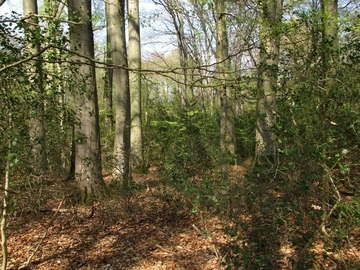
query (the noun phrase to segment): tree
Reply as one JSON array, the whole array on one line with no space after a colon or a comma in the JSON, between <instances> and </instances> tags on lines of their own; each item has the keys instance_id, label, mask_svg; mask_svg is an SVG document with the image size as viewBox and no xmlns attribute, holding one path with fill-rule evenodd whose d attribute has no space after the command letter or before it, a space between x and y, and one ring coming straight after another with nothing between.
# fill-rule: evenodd
<instances>
[{"instance_id":1,"label":"tree","mask_svg":"<svg viewBox=\"0 0 360 270\"><path fill-rule=\"evenodd\" d=\"M114 154L114 172L113 174L115 179L122 177L125 186L129 186L130 174L130 167L129 163L130 159L130 102L129 77L125 31L125 0L109 0L106 2L108 13L108 24L110 53L112 62L115 67L113 71L113 89L115 113L115 131Z\"/></svg>"},{"instance_id":2,"label":"tree","mask_svg":"<svg viewBox=\"0 0 360 270\"><path fill-rule=\"evenodd\" d=\"M323 48L322 51L322 57L324 72L326 74L329 68L329 65L334 61L333 56L335 56L334 52L338 49L339 44L338 39L338 29L337 25L338 19L338 0L321 0L321 9L323 26L322 41Z\"/></svg>"},{"instance_id":3,"label":"tree","mask_svg":"<svg viewBox=\"0 0 360 270\"><path fill-rule=\"evenodd\" d=\"M216 63L217 61L216 70L216 75L219 84L220 102L220 144L222 164L222 170L223 178L226 179L227 171L227 154L228 152L235 156L235 145L234 122L234 115L231 106L231 102L230 98L231 92L230 88L228 84L230 72L230 60L228 52L229 46L227 32L225 8L225 3L222 1L215 1L215 11L217 15L216 20Z\"/></svg>"},{"instance_id":4,"label":"tree","mask_svg":"<svg viewBox=\"0 0 360 270\"><path fill-rule=\"evenodd\" d=\"M42 56L44 61L42 68L43 74L45 114L47 116L45 122L47 135L46 140L46 148L48 155L48 165L52 170L62 174L67 170L68 153L69 147L59 147L59 145L68 145L69 139L66 135L68 128L74 125L67 125L66 119L71 106L66 100L70 98L71 94L68 90L68 83L65 75L68 64L63 60L68 58L68 54L61 50L61 48L66 48L68 44L68 39L65 35L65 32L60 22L62 20L66 20L67 14L64 10L67 4L65 3L53 0L44 0L39 12L39 16L41 20L41 26L43 30L43 38L42 46L51 46ZM70 178L74 179L74 170ZM52 48L51 45L56 45Z\"/></svg>"},{"instance_id":5,"label":"tree","mask_svg":"<svg viewBox=\"0 0 360 270\"><path fill-rule=\"evenodd\" d=\"M47 170L46 141L46 135L44 119L44 96L43 73L41 61L36 61L35 64L31 63L29 81L30 79L30 87L34 97L33 104L33 108L30 114L30 119L28 124L29 128L29 133L31 148L31 152L33 159L32 166L36 176L40 177L41 181ZM37 0L24 0L23 2L24 16L28 18L27 21L29 23L27 29L27 34L30 41L28 48L29 53L34 54L38 54L40 51L40 46L41 40L40 29L38 24L38 20L36 16L38 13Z\"/></svg>"},{"instance_id":6,"label":"tree","mask_svg":"<svg viewBox=\"0 0 360 270\"><path fill-rule=\"evenodd\" d=\"M337 0L321 0L321 12L323 25L322 42L322 54L323 76L323 90L319 90L322 92L324 91L328 93L323 93L320 95L326 97L321 103L319 107L319 115L326 115L327 113L328 102L330 102L330 96L333 91L337 91L336 87L337 83L334 81L337 71L334 67L337 63L338 37L338 29L337 25L338 17L338 7ZM330 198L332 194L331 189L335 188L331 186L332 182L327 177L323 177L322 182L322 208L326 210L331 203L328 198ZM322 214L322 221L321 230L325 236L329 236L326 230L327 214ZM335 202L334 207L340 202L342 196L338 195ZM329 172L331 169L324 165L323 165L325 172ZM325 122L321 133L327 129ZM336 185L335 190L338 192ZM328 211L332 211L329 208Z\"/></svg>"},{"instance_id":7,"label":"tree","mask_svg":"<svg viewBox=\"0 0 360 270\"><path fill-rule=\"evenodd\" d=\"M176 36L177 42L177 47L179 58L179 60L182 72L182 80L179 85L180 91L180 100L181 100L180 104L182 109L185 109L186 105L188 101L187 93L188 85L188 50L187 39L185 33L185 28L183 14L185 10L181 3L181 1L177 0L152 0L155 4L163 6L166 11L171 17L172 27L174 28L174 32L171 33Z\"/></svg>"},{"instance_id":8,"label":"tree","mask_svg":"<svg viewBox=\"0 0 360 270\"><path fill-rule=\"evenodd\" d=\"M109 67L105 70L105 72L103 98L104 99L104 103L106 114L105 120L110 130L112 130L113 126L113 120L114 122L113 115L113 81L112 83L113 77L113 69ZM109 5L105 4L105 14L107 31L106 32L106 61L108 65L112 65L110 45L109 15L108 6Z\"/></svg>"},{"instance_id":9,"label":"tree","mask_svg":"<svg viewBox=\"0 0 360 270\"><path fill-rule=\"evenodd\" d=\"M139 6L139 0L128 0L128 20L129 42L128 58L130 71L129 75L131 103L131 139L132 163L136 166L144 167L143 135L142 132L142 120L141 97L141 75L140 71L141 67L140 33Z\"/></svg>"},{"instance_id":10,"label":"tree","mask_svg":"<svg viewBox=\"0 0 360 270\"><path fill-rule=\"evenodd\" d=\"M99 118L97 92L95 74L95 66L92 60L94 57L94 45L91 18L91 0L85 0L81 1L73 0L68 0L69 21L73 22L70 26L70 49L74 52L72 55L72 61L76 66L76 70L73 70L71 83L74 99L75 121L75 179L79 186L82 193L82 202L87 203L100 195L104 184L102 174L99 123Z\"/></svg>"},{"instance_id":11,"label":"tree","mask_svg":"<svg viewBox=\"0 0 360 270\"><path fill-rule=\"evenodd\" d=\"M260 42L261 42L260 49L259 83L257 95L257 110L258 116L256 128L256 154L258 157L263 156L270 156L274 158L277 152L276 140L274 132L276 116L276 108L275 110L276 99L277 79L279 55L281 31L280 25L282 16L282 0L271 1L269 0L263 0L261 3L262 7L261 11Z\"/></svg>"}]
</instances>

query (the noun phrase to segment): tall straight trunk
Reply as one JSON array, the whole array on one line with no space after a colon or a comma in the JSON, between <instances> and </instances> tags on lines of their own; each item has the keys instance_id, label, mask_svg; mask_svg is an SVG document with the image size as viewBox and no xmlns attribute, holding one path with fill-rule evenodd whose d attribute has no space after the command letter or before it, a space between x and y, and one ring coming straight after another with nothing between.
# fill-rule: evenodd
<instances>
[{"instance_id":1,"label":"tall straight trunk","mask_svg":"<svg viewBox=\"0 0 360 270\"><path fill-rule=\"evenodd\" d=\"M111 129L112 131L114 118L113 117L113 69L108 67L105 71L105 82L103 96L105 109L106 113L105 120L110 131ZM109 16L108 5L105 5L106 21L107 32L106 37L106 63L110 65L113 63L111 57L110 36L109 34L110 32L108 28L109 26Z\"/></svg>"},{"instance_id":2,"label":"tall straight trunk","mask_svg":"<svg viewBox=\"0 0 360 270\"><path fill-rule=\"evenodd\" d=\"M177 32L178 44L180 52L179 51L180 60L180 64L182 68L183 76L183 84L181 88L181 106L183 110L186 108L187 101L188 83L188 52L187 43L185 35L184 26L183 15L179 12L175 12L176 16L178 19L178 25ZM178 7L178 0L176 0L176 4Z\"/></svg>"},{"instance_id":3,"label":"tall straight trunk","mask_svg":"<svg viewBox=\"0 0 360 270\"><path fill-rule=\"evenodd\" d=\"M331 92L336 84L334 80L336 77L336 70L335 65L337 65L339 44L338 35L338 0L320 0L323 26L322 41L322 61L323 69L322 88L319 97L320 104L318 113L320 114L320 120L324 115L328 114L328 103L333 101L327 97L327 93L323 93L324 88L326 92ZM323 177L321 185L322 185L322 209L329 209L329 206L332 204L329 200L331 192L331 185L329 182L328 177ZM322 225L321 229L325 236L327 236L326 225L326 214L322 214ZM327 121L322 121L323 126L321 131L325 138L327 128L325 122Z\"/></svg>"},{"instance_id":4,"label":"tall straight trunk","mask_svg":"<svg viewBox=\"0 0 360 270\"><path fill-rule=\"evenodd\" d=\"M142 133L142 121L141 98L141 72L140 74L141 64L140 37L139 0L128 0L128 14L129 48L128 55L130 71L129 76L130 85L131 107L131 152L132 165L144 168L143 136Z\"/></svg>"},{"instance_id":5,"label":"tall straight trunk","mask_svg":"<svg viewBox=\"0 0 360 270\"><path fill-rule=\"evenodd\" d=\"M42 65L40 61L36 61L35 63L31 63L30 72L30 83L31 90L34 94L35 99L33 102L33 108L30 113L29 128L29 134L31 146L31 153L33 158L32 165L35 175L39 176L41 181L47 170L46 143L45 145L46 133L44 119L44 97L43 74ZM37 40L39 32L38 20L36 16L28 18L29 30L26 34L30 36L33 44L30 44L28 49L30 53L37 54L40 50L40 40ZM31 16L31 14L38 14L37 0L24 0L23 2L24 16Z\"/></svg>"},{"instance_id":6,"label":"tall straight trunk","mask_svg":"<svg viewBox=\"0 0 360 270\"><path fill-rule=\"evenodd\" d=\"M261 44L260 49L259 83L257 98L257 111L258 115L256 129L256 153L257 157L266 156L270 156L274 162L277 151L277 145L274 130L276 118L276 112L275 108L276 102L277 74L278 68L280 41L280 26L282 14L282 0L264 0L262 3L262 9L260 35Z\"/></svg>"},{"instance_id":7,"label":"tall straight trunk","mask_svg":"<svg viewBox=\"0 0 360 270\"><path fill-rule=\"evenodd\" d=\"M51 110L55 108L54 112L56 112L57 116L54 115L53 121L57 121L58 130L57 135L58 139L58 143L65 143L66 138L65 125L66 104L65 99L67 86L67 82L65 75L66 64L62 60L63 55L58 48L52 48L47 50L51 56L52 61L43 64L44 74L45 72L44 81L52 82L44 84L44 92L47 93L47 102L44 110ZM43 0L44 14L53 18L44 22L45 26L48 30L45 34L47 39L61 39L63 32L58 23L62 15L66 5L65 3L54 0ZM66 171L68 156L68 149L66 148L59 147L55 149L50 145L46 148L51 155L48 157L52 170L62 174Z\"/></svg>"},{"instance_id":8,"label":"tall straight trunk","mask_svg":"<svg viewBox=\"0 0 360 270\"><path fill-rule=\"evenodd\" d=\"M114 178L118 180L122 177L123 183L126 187L129 187L130 182L130 123L130 102L129 79L125 32L125 0L110 0L106 1L108 13L108 27L110 42L111 57L113 64L117 66L113 71L113 88L115 112L115 131L114 154L114 167L113 174Z\"/></svg>"},{"instance_id":9,"label":"tall straight trunk","mask_svg":"<svg viewBox=\"0 0 360 270\"><path fill-rule=\"evenodd\" d=\"M235 135L234 128L234 116L232 108L231 93L231 89L228 85L230 68L230 61L228 52L229 48L225 12L225 4L222 0L217 0L215 10L217 14L216 23L216 31L217 35L216 40L216 59L217 63L216 68L216 72L219 85L220 84L219 88L220 98L220 144L222 160L222 164L221 169L224 180L227 178L227 169L228 153L234 156L236 151Z\"/></svg>"},{"instance_id":10,"label":"tall straight trunk","mask_svg":"<svg viewBox=\"0 0 360 270\"><path fill-rule=\"evenodd\" d=\"M70 25L70 49L77 53L72 55L72 60L75 65L72 77L72 89L74 97L75 117L75 178L82 193L82 202L85 203L91 202L94 198L100 196L104 184L102 176L101 159L98 104L94 62L88 59L94 59L94 45L91 18L91 0L85 0L79 1L75 0L68 0L69 21L78 22ZM83 64L75 64L81 62Z\"/></svg>"}]
</instances>

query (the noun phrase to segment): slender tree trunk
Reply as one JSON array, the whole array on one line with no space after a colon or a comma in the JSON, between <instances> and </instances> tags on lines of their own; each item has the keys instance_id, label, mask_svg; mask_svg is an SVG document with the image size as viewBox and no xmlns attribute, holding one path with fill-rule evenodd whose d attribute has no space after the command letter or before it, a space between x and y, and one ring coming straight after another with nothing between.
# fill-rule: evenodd
<instances>
[{"instance_id":1,"label":"slender tree trunk","mask_svg":"<svg viewBox=\"0 0 360 270\"><path fill-rule=\"evenodd\" d=\"M338 35L338 29L337 25L338 19L338 0L321 0L321 8L323 25L322 46L323 44L322 53L322 58L324 73L325 75L331 68L331 64L335 62L337 53L336 52L339 46Z\"/></svg>"},{"instance_id":2,"label":"slender tree trunk","mask_svg":"<svg viewBox=\"0 0 360 270\"><path fill-rule=\"evenodd\" d=\"M33 65L30 69L32 74L30 75L31 91L34 92L35 99L33 102L33 109L30 113L30 119L28 124L29 128L29 134L31 146L31 152L33 159L32 166L35 173L40 179L41 181L47 170L46 141L46 134L44 120L44 97L43 74L42 65L40 61L36 61L35 63L30 63ZM38 20L36 16L28 18L29 26L29 30L27 34L32 38L32 45L28 49L31 53L36 54L40 51L40 40L36 40L37 34L40 30L38 24ZM37 0L23 0L24 17L34 14L38 14Z\"/></svg>"},{"instance_id":3,"label":"slender tree trunk","mask_svg":"<svg viewBox=\"0 0 360 270\"><path fill-rule=\"evenodd\" d=\"M113 69L108 67L105 71L105 80L104 91L103 96L106 114L105 120L110 131L111 130L113 129L113 124L114 120L113 115ZM109 64L113 64L113 62L111 58L111 49L109 32L109 15L108 6L106 3L105 8L106 12L106 25L107 29L106 40L106 63Z\"/></svg>"},{"instance_id":4,"label":"slender tree trunk","mask_svg":"<svg viewBox=\"0 0 360 270\"><path fill-rule=\"evenodd\" d=\"M82 62L83 64L76 65L72 79L72 89L74 97L75 115L75 178L82 192L82 202L87 203L92 201L94 197L100 196L104 184L102 176L101 163L100 135L99 128L99 116L94 62L80 56L94 58L94 47L93 34L91 20L91 0L85 0L80 1L74 0L68 0L69 20L77 23L70 25L70 49L78 54L72 54L72 62L77 63Z\"/></svg>"},{"instance_id":5,"label":"slender tree trunk","mask_svg":"<svg viewBox=\"0 0 360 270\"><path fill-rule=\"evenodd\" d=\"M328 103L332 101L327 96L327 92L331 92L334 84L335 86L334 78L336 78L336 68L333 66L337 64L338 56L338 47L339 47L337 22L338 22L338 0L321 0L321 11L323 27L322 36L322 62L323 68L322 87L319 91L319 101L320 105L318 111L320 119L325 115L328 114ZM331 203L329 200L331 192L330 184L328 178L329 177L322 177L322 209L329 209ZM324 235L328 237L326 230L326 210L322 216L322 225L321 230ZM323 136L326 136L327 131L326 121L323 121L322 125L322 130ZM325 93L323 92L325 88Z\"/></svg>"},{"instance_id":6,"label":"slender tree trunk","mask_svg":"<svg viewBox=\"0 0 360 270\"><path fill-rule=\"evenodd\" d=\"M65 67L67 64L62 61L63 55L58 48L52 48L47 50L47 51L51 57L51 62L44 63L42 66L44 71L44 93L47 93L47 97L45 105L45 111L50 112L53 116L53 121L58 121L58 133L57 131L58 141L54 145L58 145L62 143L66 143L66 136L64 120L66 116L66 112L65 109L67 105L65 102L65 97L67 85L67 81L65 77ZM66 5L65 3L54 0L43 0L44 14L53 18L44 22L45 26L48 30L45 34L46 40L56 39L60 40L63 34L60 26L58 23ZM66 171L68 156L68 148L58 147L52 148L52 145L48 145L47 150L51 155L47 158L52 170L62 174ZM53 114L55 113L59 114L56 116Z\"/></svg>"},{"instance_id":7,"label":"slender tree trunk","mask_svg":"<svg viewBox=\"0 0 360 270\"><path fill-rule=\"evenodd\" d=\"M216 2L215 10L217 14L216 23L216 30L217 34L216 43L216 59L217 63L216 70L217 78L220 85L219 89L220 97L220 144L222 160L222 175L225 180L227 177L227 169L228 153L235 156L236 148L234 126L234 115L232 107L231 95L231 89L228 85L230 68L230 61L228 53L229 46L227 32L225 9L225 2L218 0Z\"/></svg>"},{"instance_id":8,"label":"slender tree trunk","mask_svg":"<svg viewBox=\"0 0 360 270\"><path fill-rule=\"evenodd\" d=\"M113 64L119 66L113 70L113 85L115 114L115 131L114 154L114 171L113 173L114 179L122 179L125 186L129 188L130 180L130 167L129 163L130 159L130 102L129 79L126 44L125 31L125 0L108 0L106 3L109 17L108 20L109 24L108 28L109 32L111 53L111 57ZM120 68L120 66L124 67L126 68Z\"/></svg>"},{"instance_id":9,"label":"slender tree trunk","mask_svg":"<svg viewBox=\"0 0 360 270\"><path fill-rule=\"evenodd\" d=\"M75 173L76 155L76 150L75 133L75 123L72 123L72 127L71 144L71 148L70 165L69 174L66 180L66 181L75 180Z\"/></svg>"},{"instance_id":10,"label":"slender tree trunk","mask_svg":"<svg viewBox=\"0 0 360 270\"><path fill-rule=\"evenodd\" d=\"M276 0L272 1L268 0L264 0L262 4L262 19L260 33L261 44L260 49L259 85L257 96L257 109L258 115L256 131L256 153L257 157L264 156L270 156L274 162L277 152L277 145L274 130L276 118L276 112L275 108L276 102L277 75L278 69L278 64L280 41L280 27L282 12L282 0Z\"/></svg>"},{"instance_id":11,"label":"slender tree trunk","mask_svg":"<svg viewBox=\"0 0 360 270\"><path fill-rule=\"evenodd\" d=\"M180 12L176 12L175 14L178 19L178 25L177 32L178 44L180 52L179 51L180 59L180 64L182 68L183 76L183 84L181 87L181 106L183 110L186 108L187 103L188 81L188 54L187 41L185 36L184 25L183 16ZM176 0L176 4L178 7L178 0Z\"/></svg>"},{"instance_id":12,"label":"slender tree trunk","mask_svg":"<svg viewBox=\"0 0 360 270\"><path fill-rule=\"evenodd\" d=\"M8 150L7 148L7 153L5 169L4 190L3 207L2 211L1 230L1 243L3 260L2 261L2 270L6 270L7 268L8 255L7 242L7 236L6 232L7 222L8 212L9 194L8 190L9 190L10 177L11 147L11 142L10 138L6 135L5 138L7 142ZM8 117L8 128L9 130L12 126L11 114L9 114Z\"/></svg>"},{"instance_id":13,"label":"slender tree trunk","mask_svg":"<svg viewBox=\"0 0 360 270\"><path fill-rule=\"evenodd\" d=\"M141 73L139 72L141 68L140 34L139 4L139 0L128 0L128 13L129 49L129 67L132 69L129 74L131 99L131 152L132 164L136 167L138 166L144 168L143 136L142 131L142 120L141 97Z\"/></svg>"},{"instance_id":14,"label":"slender tree trunk","mask_svg":"<svg viewBox=\"0 0 360 270\"><path fill-rule=\"evenodd\" d=\"M227 176L227 151L226 140L227 122L226 124L227 116L227 109L226 86L226 74L228 66L227 53L227 48L228 44L226 32L226 27L223 14L224 4L221 0L216 0L216 11L218 14L216 22L217 35L216 46L216 57L217 65L216 70L217 78L220 80L217 82L221 84L219 88L220 98L220 139L221 161L221 168L223 180L226 180Z\"/></svg>"},{"instance_id":15,"label":"slender tree trunk","mask_svg":"<svg viewBox=\"0 0 360 270\"><path fill-rule=\"evenodd\" d=\"M185 35L183 16L181 9L183 8L180 5L178 0L168 0L164 1L160 1L155 3L161 4L170 15L175 29L175 34L177 38L177 42L179 53L180 67L181 65L183 75L182 76L182 83L179 87L180 99L181 109L184 110L186 106L187 102L188 78L187 72L188 68L188 52L187 43Z\"/></svg>"}]
</instances>

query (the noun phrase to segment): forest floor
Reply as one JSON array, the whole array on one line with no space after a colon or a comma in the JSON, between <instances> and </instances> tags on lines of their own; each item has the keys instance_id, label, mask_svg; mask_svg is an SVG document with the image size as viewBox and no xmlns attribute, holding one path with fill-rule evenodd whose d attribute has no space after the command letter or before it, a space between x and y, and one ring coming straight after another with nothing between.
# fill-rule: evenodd
<instances>
[{"instance_id":1,"label":"forest floor","mask_svg":"<svg viewBox=\"0 0 360 270\"><path fill-rule=\"evenodd\" d=\"M162 184L155 169L146 174L133 174L134 180L139 187L135 192L118 194L118 197L87 207L77 205L72 196L76 188L75 183L58 181L39 189L36 197L33 192L21 194L35 204L31 205L17 205L16 209L22 209L22 212L12 213L10 217L7 231L8 237L8 269L25 269L24 265L29 263L26 269L48 270L53 269L84 269L114 270L121 269L137 270L150 269L189 269L193 270L224 269L222 264L231 253L229 248L233 243L231 237L224 231L229 224L220 219L219 214L205 209L193 211L190 206L177 199L175 194ZM278 250L279 258L271 267L262 269L291 269L290 263L296 251L289 245L283 245ZM245 169L239 166L231 171L238 177L245 173ZM359 258L359 247L352 247L350 257ZM325 269L340 269L330 260ZM245 222L257 222L255 215L251 221L251 217L244 217ZM107 183L111 181L109 173L103 176ZM320 246L317 253L320 259L323 250ZM271 237L272 231L264 237ZM240 265L236 269L245 269Z\"/></svg>"},{"instance_id":2,"label":"forest floor","mask_svg":"<svg viewBox=\"0 0 360 270\"><path fill-rule=\"evenodd\" d=\"M181 209L163 195L156 172L147 174L137 174L133 176L136 183L145 187L143 190L130 195L126 194L119 195L119 199L95 204L93 207L72 206L66 198L75 188L75 183L58 182L43 189L41 193L52 194L53 198L43 203L38 213L24 211L9 219L8 234L8 252L9 256L8 269L22 269L30 257L30 263L26 269L101 269L105 270L118 269L221 269L221 258L217 251L219 247L226 244L228 240L221 222L216 216L207 216L205 221L200 219L199 215L191 214L189 209L185 208ZM204 227L211 232L211 238L203 233ZM110 178L105 175L105 179Z\"/></svg>"}]
</instances>

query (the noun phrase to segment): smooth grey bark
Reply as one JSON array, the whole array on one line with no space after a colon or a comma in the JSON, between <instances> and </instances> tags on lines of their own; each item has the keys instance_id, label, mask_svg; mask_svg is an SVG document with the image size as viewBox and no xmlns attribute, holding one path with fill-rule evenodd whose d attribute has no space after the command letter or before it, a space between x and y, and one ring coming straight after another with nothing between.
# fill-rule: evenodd
<instances>
[{"instance_id":1,"label":"smooth grey bark","mask_svg":"<svg viewBox=\"0 0 360 270\"><path fill-rule=\"evenodd\" d=\"M225 10L225 3L220 0L215 1L215 11L217 15L216 20L216 76L220 85L218 90L220 94L220 137L221 161L222 159L221 169L224 180L227 178L227 170L228 154L235 156L236 149L234 123L234 114L232 108L231 93L231 89L228 85L230 78L229 72L230 72L229 46Z\"/></svg>"},{"instance_id":2,"label":"smooth grey bark","mask_svg":"<svg viewBox=\"0 0 360 270\"><path fill-rule=\"evenodd\" d=\"M129 78L126 43L125 30L125 0L109 0L106 2L108 13L108 25L111 60L116 67L113 71L113 89L115 113L115 131L114 154L114 168L113 173L114 179L122 179L125 186L129 187L130 181L130 126L131 122L130 115L130 101Z\"/></svg>"},{"instance_id":3,"label":"smooth grey bark","mask_svg":"<svg viewBox=\"0 0 360 270\"><path fill-rule=\"evenodd\" d=\"M104 88L103 97L105 109L106 113L105 120L110 131L111 130L113 129L114 116L113 118L113 69L108 67L105 71ZM109 34L110 32L108 28L109 26L109 19L108 6L106 3L105 7L106 19L107 34L106 35L106 62L108 65L112 65L110 41L110 36Z\"/></svg>"},{"instance_id":4,"label":"smooth grey bark","mask_svg":"<svg viewBox=\"0 0 360 270\"><path fill-rule=\"evenodd\" d=\"M256 153L257 157L270 156L273 162L277 152L277 146L274 131L276 116L276 100L277 78L281 32L280 27L282 12L282 0L264 0L262 3L262 8L260 32L260 55L259 78L259 85L257 95L257 110L258 116L256 126Z\"/></svg>"},{"instance_id":5,"label":"smooth grey bark","mask_svg":"<svg viewBox=\"0 0 360 270\"><path fill-rule=\"evenodd\" d=\"M40 61L35 61L35 63L30 63L30 90L35 98L32 105L32 110L30 113L30 119L28 123L32 158L32 166L35 175L39 177L41 182L47 171L46 139L46 133L44 121L44 96L43 73L42 65ZM38 54L40 50L40 40L37 40L39 32L38 20L36 16L31 16L31 14L37 15L38 11L37 0L23 0L23 11L25 17L29 17L26 21L29 25L28 31L26 34L30 36L32 40L32 44L29 44L27 50L33 54Z\"/></svg>"},{"instance_id":6,"label":"smooth grey bark","mask_svg":"<svg viewBox=\"0 0 360 270\"><path fill-rule=\"evenodd\" d=\"M100 196L104 185L102 174L99 123L99 117L97 93L94 62L90 60L94 58L94 44L91 17L91 0L68 0L69 21L76 22L70 25L70 49L77 53L72 55L71 59L75 67L73 71L71 84L74 97L75 123L75 178L82 193L82 202L87 203Z\"/></svg>"},{"instance_id":7,"label":"smooth grey bark","mask_svg":"<svg viewBox=\"0 0 360 270\"><path fill-rule=\"evenodd\" d=\"M130 70L129 75L131 106L131 163L136 167L144 168L143 133L142 128L142 117L141 94L141 72L140 74L141 66L140 33L139 2L139 0L128 0L128 23L129 41L128 58Z\"/></svg>"}]
</instances>

